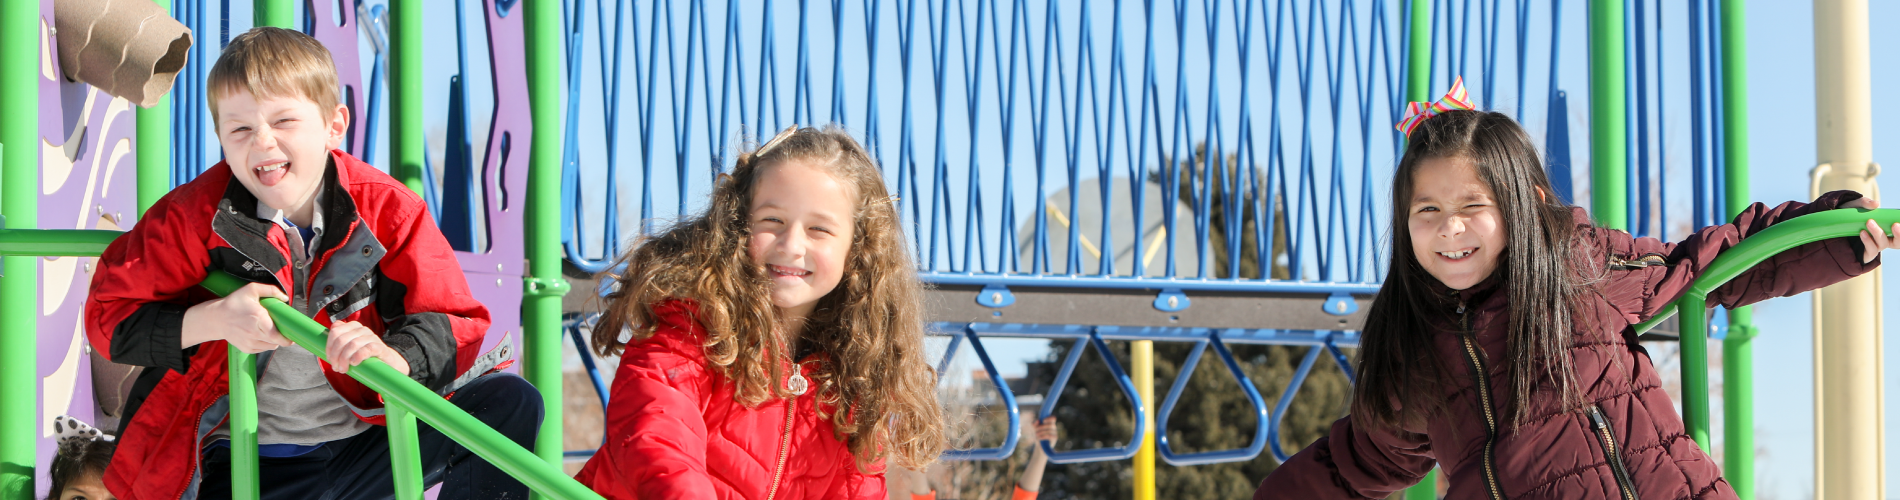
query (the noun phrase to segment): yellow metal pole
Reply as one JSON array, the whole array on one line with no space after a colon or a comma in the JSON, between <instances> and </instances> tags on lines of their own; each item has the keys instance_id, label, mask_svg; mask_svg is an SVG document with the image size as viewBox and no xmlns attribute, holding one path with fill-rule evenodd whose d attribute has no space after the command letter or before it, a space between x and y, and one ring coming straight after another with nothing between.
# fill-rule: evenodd
<instances>
[{"instance_id":1,"label":"yellow metal pole","mask_svg":"<svg viewBox=\"0 0 1900 500\"><path fill-rule=\"evenodd\" d=\"M1139 500L1154 500L1156 496L1155 465L1156 452L1155 441L1154 403L1155 399L1154 383L1153 340L1133 341L1131 348L1132 380L1139 395L1144 412L1145 433L1142 437L1142 444L1134 458L1134 499Z\"/></svg>"},{"instance_id":2,"label":"yellow metal pole","mask_svg":"<svg viewBox=\"0 0 1900 500\"><path fill-rule=\"evenodd\" d=\"M1879 276L1877 272L1814 292L1815 346L1816 499L1884 498L1883 398L1879 306ZM1871 106L1868 5L1867 0L1816 0L1813 5L1814 27L1817 164L1814 181L1817 192L1850 189L1874 198L1879 194L1874 178L1879 169L1872 159Z\"/></svg>"}]
</instances>

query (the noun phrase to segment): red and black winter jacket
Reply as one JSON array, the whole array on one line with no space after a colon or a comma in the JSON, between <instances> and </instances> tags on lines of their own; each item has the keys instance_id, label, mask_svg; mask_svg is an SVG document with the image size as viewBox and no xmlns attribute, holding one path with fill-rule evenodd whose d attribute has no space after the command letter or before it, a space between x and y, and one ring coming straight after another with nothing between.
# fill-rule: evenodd
<instances>
[{"instance_id":1,"label":"red and black winter jacket","mask_svg":"<svg viewBox=\"0 0 1900 500\"><path fill-rule=\"evenodd\" d=\"M1331 432L1297 453L1260 484L1254 499L1378 499L1418 482L1437 464L1449 482L1448 498L1521 499L1736 499L1717 466L1687 435L1647 351L1637 341L1632 326L1648 319L1685 293L1704 269L1724 251L1769 226L1801 215L1837 208L1861 195L1838 190L1809 203L1790 202L1771 209L1757 202L1728 224L1704 228L1677 244L1594 226L1582 209L1573 209L1579 243L1594 260L1584 267L1608 273L1583 294L1571 341L1575 379L1586 407L1565 411L1550 390L1536 391L1523 423L1514 429L1500 411L1511 393L1505 359L1511 305L1497 274L1466 290L1454 291L1439 285L1429 320L1434 351L1449 369L1450 383L1441 388L1446 411L1419 428L1389 431L1358 423L1350 415L1334 423ZM1817 289L1873 270L1880 261L1862 263L1863 246L1856 237L1821 240L1776 255L1710 292L1708 303L1731 308ZM1499 418L1495 432L1487 424L1487 417Z\"/></svg>"},{"instance_id":2,"label":"red and black winter jacket","mask_svg":"<svg viewBox=\"0 0 1900 500\"><path fill-rule=\"evenodd\" d=\"M500 349L483 356L478 353L490 321L487 309L471 295L457 259L420 197L398 181L340 150L333 150L324 178L326 227L307 266L294 266L284 229L271 221L255 217L257 198L235 179L228 165L221 163L160 199L131 230L112 243L98 260L85 309L85 329L92 346L115 362L146 367L129 395L118 446L103 481L118 498L129 500L196 498L201 451L214 442L207 437L227 419L227 342L217 340L181 350L181 324L187 308L215 297L198 285L212 271L225 271L243 280L279 286L292 306L324 325L355 320L377 333L410 364L412 379L443 395L500 363ZM362 421L382 424L381 398L368 387L323 365L328 383Z\"/></svg>"}]
</instances>

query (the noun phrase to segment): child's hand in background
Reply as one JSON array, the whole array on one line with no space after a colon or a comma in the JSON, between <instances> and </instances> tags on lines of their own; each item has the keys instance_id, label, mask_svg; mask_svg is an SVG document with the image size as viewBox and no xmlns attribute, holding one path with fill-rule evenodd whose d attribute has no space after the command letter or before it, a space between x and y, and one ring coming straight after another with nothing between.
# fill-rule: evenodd
<instances>
[{"instance_id":1,"label":"child's hand in background","mask_svg":"<svg viewBox=\"0 0 1900 500\"><path fill-rule=\"evenodd\" d=\"M1057 425L1056 418L1052 416L1038 421L1034 428L1037 441L1048 441L1052 443L1057 439Z\"/></svg>"},{"instance_id":2,"label":"child's hand in background","mask_svg":"<svg viewBox=\"0 0 1900 500\"><path fill-rule=\"evenodd\" d=\"M1866 223L1867 229L1860 232L1860 237L1864 246L1863 263L1870 262L1879 255L1882 250L1891 249L1900 249L1900 223L1896 223L1888 230L1883 230L1875 221L1870 219ZM1864 197L1843 204L1841 208L1859 208L1874 209L1879 208L1879 203L1873 199Z\"/></svg>"}]
</instances>

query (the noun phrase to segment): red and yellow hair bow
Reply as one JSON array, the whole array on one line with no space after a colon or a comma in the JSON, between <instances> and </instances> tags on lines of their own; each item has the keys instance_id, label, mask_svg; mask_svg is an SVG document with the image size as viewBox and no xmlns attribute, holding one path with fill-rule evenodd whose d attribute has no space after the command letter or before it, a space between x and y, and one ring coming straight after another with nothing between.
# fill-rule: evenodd
<instances>
[{"instance_id":1,"label":"red and yellow hair bow","mask_svg":"<svg viewBox=\"0 0 1900 500\"><path fill-rule=\"evenodd\" d=\"M1467 99L1467 92L1462 82L1462 77L1457 77L1449 90L1440 100L1428 103L1424 102L1410 102L1405 117L1397 124L1396 129L1402 132L1408 137L1417 126L1424 121L1440 113L1456 109L1463 110L1472 110L1476 109Z\"/></svg>"}]
</instances>

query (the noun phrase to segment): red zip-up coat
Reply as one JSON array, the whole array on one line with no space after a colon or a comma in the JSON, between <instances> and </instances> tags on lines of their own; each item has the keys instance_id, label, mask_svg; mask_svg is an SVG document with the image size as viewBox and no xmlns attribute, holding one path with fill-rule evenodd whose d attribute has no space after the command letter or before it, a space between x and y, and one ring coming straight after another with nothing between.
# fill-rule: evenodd
<instances>
[{"instance_id":1,"label":"red zip-up coat","mask_svg":"<svg viewBox=\"0 0 1900 500\"><path fill-rule=\"evenodd\" d=\"M181 350L181 324L186 308L215 297L197 285L212 271L226 271L241 279L280 287L292 306L324 325L354 320L374 331L410 364L412 378L443 395L501 363L505 349L477 356L490 319L487 310L471 295L456 258L418 195L396 180L340 150L333 150L321 189L326 189L325 230L308 266L294 266L283 228L256 215L257 198L235 179L228 165L221 163L160 199L131 230L113 242L98 259L85 308L85 329L92 346L115 362L146 367L129 397L118 446L103 481L122 500L196 498L201 450L213 443L207 436L228 417L227 342L214 341ZM380 425L384 414L379 396L356 380L329 370L324 363L327 382L361 420Z\"/></svg>"},{"instance_id":2,"label":"red zip-up coat","mask_svg":"<svg viewBox=\"0 0 1900 500\"><path fill-rule=\"evenodd\" d=\"M1581 242L1594 260L1584 269L1607 269L1607 277L1583 295L1570 350L1585 409L1561 412L1553 391L1535 391L1526 421L1513 431L1501 412L1510 394L1505 363L1510 304L1497 275L1458 293L1439 285L1437 307L1430 318L1436 355L1449 367L1450 386L1442 388L1447 413L1430 420L1423 429L1387 431L1356 423L1350 415L1336 422L1329 433L1295 455L1260 484L1255 499L1378 499L1417 482L1437 464L1449 478L1448 499L1736 499L1716 464L1688 436L1646 350L1636 342L1632 325L1648 319L1679 297L1720 253L1767 226L1798 216L1838 207L1862 196L1844 191L1830 193L1808 204L1789 202L1773 208L1754 203L1730 224L1707 227L1677 244L1593 226L1581 208L1573 211ZM1772 257L1710 293L1708 303L1734 307L1817 289L1871 271L1879 262L1861 263L1862 243L1851 237L1814 242ZM1494 439L1487 423L1486 411L1500 418ZM1482 388L1489 391L1489 399L1477 397Z\"/></svg>"},{"instance_id":3,"label":"red zip-up coat","mask_svg":"<svg viewBox=\"0 0 1900 500\"><path fill-rule=\"evenodd\" d=\"M803 499L886 499L883 472L867 473L857 470L853 453L834 434L833 424L820 415L830 413L812 390L790 400L775 399L750 409L734 401L735 384L709 367L703 350L705 331L694 317L696 307L680 300L656 305L657 329L651 337L628 344L613 382L605 427L606 443L584 466L575 478L609 500L638 499L715 499L780 500ZM809 378L808 362L798 367Z\"/></svg>"}]
</instances>

